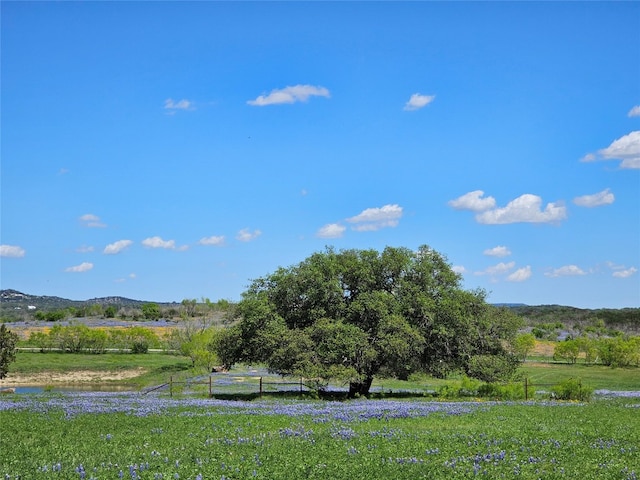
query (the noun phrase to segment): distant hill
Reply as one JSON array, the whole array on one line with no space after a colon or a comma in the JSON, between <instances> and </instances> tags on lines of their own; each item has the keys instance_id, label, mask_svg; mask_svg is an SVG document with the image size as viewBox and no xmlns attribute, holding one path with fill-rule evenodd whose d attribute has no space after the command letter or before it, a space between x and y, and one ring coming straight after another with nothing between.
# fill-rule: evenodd
<instances>
[{"instance_id":1,"label":"distant hill","mask_svg":"<svg viewBox=\"0 0 640 480\"><path fill-rule=\"evenodd\" d=\"M561 323L571 330L576 326L595 326L602 322L608 328L633 333L640 333L640 308L604 309L582 309L568 306L556 305L540 305L536 306L522 305L508 306L515 313L524 318L528 325L534 325L548 323Z\"/></svg>"},{"instance_id":2,"label":"distant hill","mask_svg":"<svg viewBox=\"0 0 640 480\"><path fill-rule=\"evenodd\" d=\"M85 306L98 304L105 307L111 305L127 308L140 308L149 301L136 300L118 296L103 297L80 301L67 299L55 296L46 296L32 295L10 289L0 290L0 315L4 317L14 317L17 312L33 310L48 311L65 309L70 307L79 308ZM176 302L170 303L155 302L162 306L167 306L176 305Z\"/></svg>"},{"instance_id":3,"label":"distant hill","mask_svg":"<svg viewBox=\"0 0 640 480\"><path fill-rule=\"evenodd\" d=\"M527 325L533 326L541 324L560 322L570 330L577 325L586 326L602 323L609 328L635 333L640 332L640 308L606 309L581 309L569 306L555 305L544 305L532 306L519 303L503 303L494 305L508 308L523 318ZM127 308L140 309L148 301L136 300L118 296L103 297L86 300L71 300L54 296L40 296L27 294L14 290L0 290L0 317L7 318L22 317L30 311L48 311L66 309L70 307L81 308L85 306L98 304L106 307L111 305L121 308ZM163 307L173 307L180 305L175 302L170 303L154 302Z\"/></svg>"}]
</instances>

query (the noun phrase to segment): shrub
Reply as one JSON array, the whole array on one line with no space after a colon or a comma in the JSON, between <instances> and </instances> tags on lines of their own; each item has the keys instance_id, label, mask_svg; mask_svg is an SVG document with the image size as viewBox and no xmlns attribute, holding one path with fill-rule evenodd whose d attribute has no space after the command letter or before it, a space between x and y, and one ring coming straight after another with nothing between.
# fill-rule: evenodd
<instances>
[{"instance_id":1,"label":"shrub","mask_svg":"<svg viewBox=\"0 0 640 480\"><path fill-rule=\"evenodd\" d=\"M478 396L500 400L517 400L525 398L524 389L524 385L521 383L500 384L496 383L485 383L478 388Z\"/></svg>"},{"instance_id":2,"label":"shrub","mask_svg":"<svg viewBox=\"0 0 640 480\"><path fill-rule=\"evenodd\" d=\"M511 379L516 372L519 362L515 355L476 355L471 358L468 367L467 374L472 377L487 382L505 381Z\"/></svg>"},{"instance_id":3,"label":"shrub","mask_svg":"<svg viewBox=\"0 0 640 480\"><path fill-rule=\"evenodd\" d=\"M571 378L560 383L552 388L552 396L557 399L562 400L566 400L589 401L593 393L593 388L583 385L580 379L575 379Z\"/></svg>"}]
</instances>

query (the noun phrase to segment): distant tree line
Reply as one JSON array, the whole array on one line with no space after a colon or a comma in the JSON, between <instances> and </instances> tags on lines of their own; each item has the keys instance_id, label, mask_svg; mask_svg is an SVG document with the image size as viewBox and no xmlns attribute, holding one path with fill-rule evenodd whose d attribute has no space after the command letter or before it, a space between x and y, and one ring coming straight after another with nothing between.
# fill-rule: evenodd
<instances>
[{"instance_id":1,"label":"distant tree line","mask_svg":"<svg viewBox=\"0 0 640 480\"><path fill-rule=\"evenodd\" d=\"M592 364L598 363L603 365L615 367L621 367L640 366L640 336L623 336L594 338L586 336L582 336L577 338L571 338L561 342L557 343L554 349L554 359L559 360L566 361L573 364L577 363L579 358L584 358L584 362Z\"/></svg>"},{"instance_id":2,"label":"distant tree line","mask_svg":"<svg viewBox=\"0 0 640 480\"><path fill-rule=\"evenodd\" d=\"M120 328L103 329L91 328L82 324L64 326L56 324L47 332L32 332L27 343L36 347L45 352L54 350L70 353L92 353L99 354L104 353L109 349L114 349L136 353L147 353L150 348L159 348L163 345L155 332L151 329L139 326Z\"/></svg>"}]
</instances>

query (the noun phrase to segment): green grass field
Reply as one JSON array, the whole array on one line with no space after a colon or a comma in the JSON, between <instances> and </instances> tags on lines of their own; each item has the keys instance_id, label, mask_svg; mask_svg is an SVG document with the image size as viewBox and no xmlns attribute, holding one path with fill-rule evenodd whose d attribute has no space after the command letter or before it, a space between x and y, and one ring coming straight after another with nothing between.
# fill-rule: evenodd
<instances>
[{"instance_id":1,"label":"green grass field","mask_svg":"<svg viewBox=\"0 0 640 480\"><path fill-rule=\"evenodd\" d=\"M221 479L431 479L510 478L533 479L635 479L640 473L640 401L636 399L600 400L589 404L537 403L454 403L419 401L362 400L342 402L284 401L226 402L213 400L175 399L130 394L18 395L0 399L0 477L7 480L24 479Z\"/></svg>"}]
</instances>

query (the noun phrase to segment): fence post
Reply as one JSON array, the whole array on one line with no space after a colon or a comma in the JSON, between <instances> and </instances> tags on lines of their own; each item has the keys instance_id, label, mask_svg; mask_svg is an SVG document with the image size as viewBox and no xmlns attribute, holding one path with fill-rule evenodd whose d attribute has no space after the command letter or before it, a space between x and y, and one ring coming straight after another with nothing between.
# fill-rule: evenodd
<instances>
[{"instance_id":1,"label":"fence post","mask_svg":"<svg viewBox=\"0 0 640 480\"><path fill-rule=\"evenodd\" d=\"M525 394L525 400L528 400L528 379L526 376L524 380Z\"/></svg>"},{"instance_id":2,"label":"fence post","mask_svg":"<svg viewBox=\"0 0 640 480\"><path fill-rule=\"evenodd\" d=\"M169 384L170 388L170 397L172 397L172 385L173 383L172 378L174 377L170 376L170 380Z\"/></svg>"},{"instance_id":3,"label":"fence post","mask_svg":"<svg viewBox=\"0 0 640 480\"><path fill-rule=\"evenodd\" d=\"M263 391L263 379L264 378L260 377L259 382L259 394L261 398Z\"/></svg>"}]
</instances>

